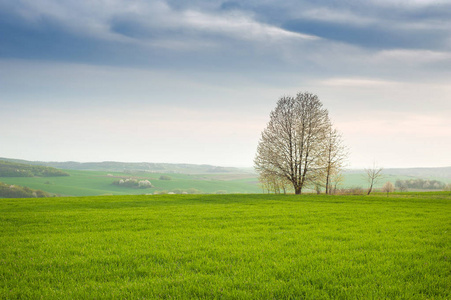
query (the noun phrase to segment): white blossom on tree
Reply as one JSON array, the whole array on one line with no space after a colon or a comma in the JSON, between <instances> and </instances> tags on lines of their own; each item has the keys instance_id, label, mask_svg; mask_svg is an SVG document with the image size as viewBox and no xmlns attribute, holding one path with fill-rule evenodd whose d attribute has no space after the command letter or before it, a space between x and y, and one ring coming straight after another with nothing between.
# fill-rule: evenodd
<instances>
[{"instance_id":1,"label":"white blossom on tree","mask_svg":"<svg viewBox=\"0 0 451 300\"><path fill-rule=\"evenodd\" d=\"M339 134L333 129L327 111L323 106L317 96L310 93L299 93L294 97L285 96L279 99L275 108L270 114L270 120L262 134L257 149L256 157L254 161L255 167L261 178L277 178L284 182L290 182L296 194L300 194L305 186L318 184L318 182L325 182L329 185L330 176L341 167L342 151L341 145L330 145L341 140Z\"/></svg>"}]
</instances>

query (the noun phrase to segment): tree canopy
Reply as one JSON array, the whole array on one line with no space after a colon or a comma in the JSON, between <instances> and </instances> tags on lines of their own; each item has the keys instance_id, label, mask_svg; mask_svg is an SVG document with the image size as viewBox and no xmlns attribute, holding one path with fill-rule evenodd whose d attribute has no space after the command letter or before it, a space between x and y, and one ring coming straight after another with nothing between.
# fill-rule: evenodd
<instances>
[{"instance_id":1,"label":"tree canopy","mask_svg":"<svg viewBox=\"0 0 451 300\"><path fill-rule=\"evenodd\" d=\"M300 194L306 185L317 185L320 181L326 189L326 194L329 190L330 177L339 171L346 155L342 143L340 134L333 128L326 110L317 96L313 94L306 92L297 94L296 97L286 96L279 99L275 108L270 114L270 120L262 133L257 149L257 153L254 161L255 167L261 179L270 178L273 182L276 177L282 182L290 182L296 194Z\"/></svg>"}]
</instances>

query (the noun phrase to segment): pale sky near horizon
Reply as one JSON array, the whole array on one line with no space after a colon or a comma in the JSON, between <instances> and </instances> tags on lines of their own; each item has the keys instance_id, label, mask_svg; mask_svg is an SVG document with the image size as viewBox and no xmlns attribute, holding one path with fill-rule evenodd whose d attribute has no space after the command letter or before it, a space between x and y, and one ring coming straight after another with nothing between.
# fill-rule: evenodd
<instances>
[{"instance_id":1,"label":"pale sky near horizon","mask_svg":"<svg viewBox=\"0 0 451 300\"><path fill-rule=\"evenodd\" d=\"M306 91L319 95L350 151L348 168L370 167L375 160L382 167L451 167L451 1L437 0L306 1L302 0L274 1L166 0L144 1L96 0L92 1L20 0L0 0L0 157L47 161L110 161L187 163L251 167L259 138L279 97Z\"/></svg>"}]
</instances>

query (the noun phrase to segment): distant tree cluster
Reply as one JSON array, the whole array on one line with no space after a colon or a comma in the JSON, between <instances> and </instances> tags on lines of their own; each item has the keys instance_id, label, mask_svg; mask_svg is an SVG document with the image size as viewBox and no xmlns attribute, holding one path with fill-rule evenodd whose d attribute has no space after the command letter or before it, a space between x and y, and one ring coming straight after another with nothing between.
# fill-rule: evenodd
<instances>
[{"instance_id":1,"label":"distant tree cluster","mask_svg":"<svg viewBox=\"0 0 451 300\"><path fill-rule=\"evenodd\" d=\"M151 188L152 186L151 182L148 180L139 180L131 178L126 178L128 179L121 179L113 182L113 185L124 187L133 188L141 188L139 189Z\"/></svg>"},{"instance_id":2,"label":"distant tree cluster","mask_svg":"<svg viewBox=\"0 0 451 300\"><path fill-rule=\"evenodd\" d=\"M48 193L41 190L36 190L26 187L19 186L17 185L13 185L7 184L0 182L0 198L34 198L51 197L52 195Z\"/></svg>"},{"instance_id":3,"label":"distant tree cluster","mask_svg":"<svg viewBox=\"0 0 451 300\"><path fill-rule=\"evenodd\" d=\"M69 176L69 174L63 171L50 167L23 164L3 161L0 161L0 177L50 177L65 176Z\"/></svg>"},{"instance_id":4,"label":"distant tree cluster","mask_svg":"<svg viewBox=\"0 0 451 300\"><path fill-rule=\"evenodd\" d=\"M200 194L201 192L201 191L195 188L183 189L178 189L178 188L171 191L165 190L158 190L154 192L155 195L160 194Z\"/></svg>"},{"instance_id":5,"label":"distant tree cluster","mask_svg":"<svg viewBox=\"0 0 451 300\"><path fill-rule=\"evenodd\" d=\"M294 97L288 96L280 98L275 108L270 114L270 119L262 134L257 148L257 152L254 162L256 170L259 174L259 178L262 184L266 189L277 193L282 191L286 192L289 186L297 194L301 194L304 187L315 188L319 193L323 187L328 195L336 189L336 180L341 178L340 173L347 155L340 133L334 128L329 118L328 113L317 96L310 93L299 93Z\"/></svg>"},{"instance_id":6,"label":"distant tree cluster","mask_svg":"<svg viewBox=\"0 0 451 300\"><path fill-rule=\"evenodd\" d=\"M397 179L395 183L395 187L399 190L401 191L405 191L409 189L417 189L436 190L440 190L445 189L445 183L436 180L414 179L405 180L401 180Z\"/></svg>"}]
</instances>

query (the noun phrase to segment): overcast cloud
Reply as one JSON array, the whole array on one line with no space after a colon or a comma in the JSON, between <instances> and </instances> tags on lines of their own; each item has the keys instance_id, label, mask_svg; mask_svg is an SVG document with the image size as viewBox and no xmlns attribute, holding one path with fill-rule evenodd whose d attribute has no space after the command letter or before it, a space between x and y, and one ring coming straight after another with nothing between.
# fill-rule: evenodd
<instances>
[{"instance_id":1,"label":"overcast cloud","mask_svg":"<svg viewBox=\"0 0 451 300\"><path fill-rule=\"evenodd\" d=\"M0 0L0 157L40 160L184 162L234 166L251 166L259 137L278 98L307 90L319 96L350 149L349 167L370 166L374 160L384 167L451 166L451 2L438 0L358 1L188 1L100 0L96 1Z\"/></svg>"}]
</instances>

